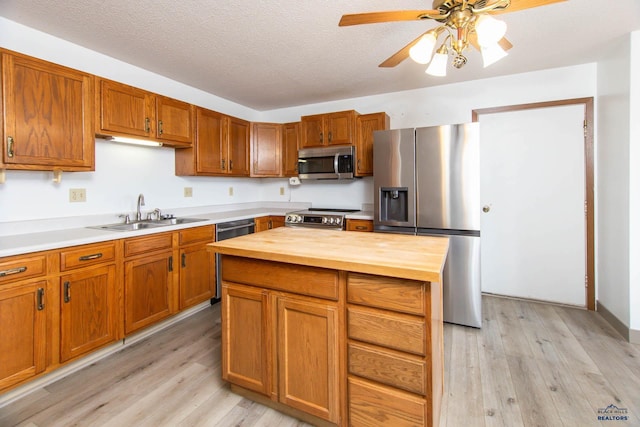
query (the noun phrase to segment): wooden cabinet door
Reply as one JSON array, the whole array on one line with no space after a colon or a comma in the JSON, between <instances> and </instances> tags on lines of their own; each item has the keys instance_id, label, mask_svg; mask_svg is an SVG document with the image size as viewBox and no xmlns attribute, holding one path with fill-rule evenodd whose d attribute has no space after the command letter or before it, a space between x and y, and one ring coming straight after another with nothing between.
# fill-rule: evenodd
<instances>
[{"instance_id":1,"label":"wooden cabinet door","mask_svg":"<svg viewBox=\"0 0 640 427\"><path fill-rule=\"evenodd\" d=\"M156 135L156 123L154 97L152 93L130 86L104 79L96 78L96 87L98 107L97 120L97 133L118 134L150 138Z\"/></svg>"},{"instance_id":2,"label":"wooden cabinet door","mask_svg":"<svg viewBox=\"0 0 640 427\"><path fill-rule=\"evenodd\" d=\"M201 108L196 108L196 138L195 145L196 167L196 173L209 174L221 174L226 173L227 151L224 128L224 115L214 111ZM188 150L180 150L180 153L186 152Z\"/></svg>"},{"instance_id":3,"label":"wooden cabinet door","mask_svg":"<svg viewBox=\"0 0 640 427\"><path fill-rule=\"evenodd\" d=\"M16 286L3 286L0 290L0 330L2 334L0 341L0 390L4 389L36 375L45 369L47 344L45 298L48 287L46 281L33 282L35 283Z\"/></svg>"},{"instance_id":4,"label":"wooden cabinet door","mask_svg":"<svg viewBox=\"0 0 640 427\"><path fill-rule=\"evenodd\" d=\"M269 396L271 392L271 376L272 370L270 354L270 322L269 297L268 292L260 289L227 283L223 283L222 290L222 370L222 377L226 380L245 388Z\"/></svg>"},{"instance_id":5,"label":"wooden cabinet door","mask_svg":"<svg viewBox=\"0 0 640 427\"><path fill-rule=\"evenodd\" d=\"M285 217L283 216L272 216L270 217L271 223L271 228L285 227Z\"/></svg>"},{"instance_id":6,"label":"wooden cabinet door","mask_svg":"<svg viewBox=\"0 0 640 427\"><path fill-rule=\"evenodd\" d=\"M337 331L339 331L337 306L289 297L280 297L277 302L278 338L279 399L282 403L332 422L337 422L339 418L339 379L338 360L339 356Z\"/></svg>"},{"instance_id":7,"label":"wooden cabinet door","mask_svg":"<svg viewBox=\"0 0 640 427\"><path fill-rule=\"evenodd\" d=\"M326 136L324 133L324 115L319 115L305 116L301 118L301 148L322 146L326 145Z\"/></svg>"},{"instance_id":8,"label":"wooden cabinet door","mask_svg":"<svg viewBox=\"0 0 640 427\"><path fill-rule=\"evenodd\" d=\"M157 118L156 135L158 139L164 142L169 142L169 145L180 147L181 146L190 146L193 142L193 106L185 102L162 96L156 96L156 108Z\"/></svg>"},{"instance_id":9,"label":"wooden cabinet door","mask_svg":"<svg viewBox=\"0 0 640 427\"><path fill-rule=\"evenodd\" d=\"M174 310L172 300L174 281L173 272L176 267L172 251L165 251L125 262L125 333L128 334L169 316Z\"/></svg>"},{"instance_id":10,"label":"wooden cabinet door","mask_svg":"<svg viewBox=\"0 0 640 427\"><path fill-rule=\"evenodd\" d=\"M354 143L355 113L354 111L344 111L327 114L325 120L326 120L325 129L326 134L325 139L327 145L349 145Z\"/></svg>"},{"instance_id":11,"label":"wooden cabinet door","mask_svg":"<svg viewBox=\"0 0 640 427\"><path fill-rule=\"evenodd\" d=\"M254 219L255 223L255 232L261 232L269 229L270 218L269 216L265 216L263 217L259 217Z\"/></svg>"},{"instance_id":12,"label":"wooden cabinet door","mask_svg":"<svg viewBox=\"0 0 640 427\"><path fill-rule=\"evenodd\" d=\"M2 162L10 168L44 170L59 168L65 170L94 170L93 81L91 75L26 56L2 53L2 89L4 93L4 130Z\"/></svg>"},{"instance_id":13,"label":"wooden cabinet door","mask_svg":"<svg viewBox=\"0 0 640 427\"><path fill-rule=\"evenodd\" d=\"M179 309L183 309L215 297L215 257L213 253L207 250L206 244L199 244L185 247L180 250L180 270L179 293Z\"/></svg>"},{"instance_id":14,"label":"wooden cabinet door","mask_svg":"<svg viewBox=\"0 0 640 427\"><path fill-rule=\"evenodd\" d=\"M233 117L227 117L227 128L229 160L227 170L229 174L237 176L249 176L249 150L250 122Z\"/></svg>"},{"instance_id":15,"label":"wooden cabinet door","mask_svg":"<svg viewBox=\"0 0 640 427\"><path fill-rule=\"evenodd\" d=\"M298 175L298 151L299 143L300 123L287 123L283 125L282 159L282 168L283 176L287 177L296 176Z\"/></svg>"},{"instance_id":16,"label":"wooden cabinet door","mask_svg":"<svg viewBox=\"0 0 640 427\"><path fill-rule=\"evenodd\" d=\"M389 129L389 117L383 112L361 115L356 117L356 171L356 176L368 176L373 174L373 131Z\"/></svg>"},{"instance_id":17,"label":"wooden cabinet door","mask_svg":"<svg viewBox=\"0 0 640 427\"><path fill-rule=\"evenodd\" d=\"M112 342L118 340L117 325L117 297L115 265L111 265L90 269L86 269L79 272L61 276L60 281L61 288L60 292L61 298L60 357L61 363Z\"/></svg>"},{"instance_id":18,"label":"wooden cabinet door","mask_svg":"<svg viewBox=\"0 0 640 427\"><path fill-rule=\"evenodd\" d=\"M251 176L260 177L277 177L281 175L282 129L282 125L274 123L252 123L251 134L251 155L252 167Z\"/></svg>"}]
</instances>

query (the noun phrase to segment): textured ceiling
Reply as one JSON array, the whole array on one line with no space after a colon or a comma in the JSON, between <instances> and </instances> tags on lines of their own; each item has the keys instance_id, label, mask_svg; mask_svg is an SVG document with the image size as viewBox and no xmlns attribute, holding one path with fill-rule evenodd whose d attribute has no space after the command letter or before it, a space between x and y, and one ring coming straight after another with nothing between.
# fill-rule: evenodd
<instances>
[{"instance_id":1,"label":"textured ceiling","mask_svg":"<svg viewBox=\"0 0 640 427\"><path fill-rule=\"evenodd\" d=\"M431 8L431 2L423 0L384 1L380 0L323 1L311 0L182 0L63 0L1 0L0 16L168 77L256 110L266 110L424 87L597 61L611 42L640 27L640 0L576 0L500 15L508 24L507 36L514 46L508 57L486 69L482 68L480 55L474 51L468 54L469 63L460 71L449 67L446 79L424 75L425 66L407 60L392 69L377 68L378 64L426 30L435 26L433 21L383 23L339 28L338 22L342 14L375 11Z\"/></svg>"}]
</instances>

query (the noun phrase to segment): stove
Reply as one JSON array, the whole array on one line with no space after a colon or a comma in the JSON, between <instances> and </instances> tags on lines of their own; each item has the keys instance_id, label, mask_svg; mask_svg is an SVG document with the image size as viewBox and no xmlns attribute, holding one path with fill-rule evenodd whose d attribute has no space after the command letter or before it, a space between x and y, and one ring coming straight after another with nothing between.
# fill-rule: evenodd
<instances>
[{"instance_id":1,"label":"stove","mask_svg":"<svg viewBox=\"0 0 640 427\"><path fill-rule=\"evenodd\" d=\"M286 214L285 219L285 226L296 227L303 227L321 229L345 230L345 215L351 213L359 211L359 209L345 209L323 208L309 208L311 209L291 212Z\"/></svg>"}]
</instances>

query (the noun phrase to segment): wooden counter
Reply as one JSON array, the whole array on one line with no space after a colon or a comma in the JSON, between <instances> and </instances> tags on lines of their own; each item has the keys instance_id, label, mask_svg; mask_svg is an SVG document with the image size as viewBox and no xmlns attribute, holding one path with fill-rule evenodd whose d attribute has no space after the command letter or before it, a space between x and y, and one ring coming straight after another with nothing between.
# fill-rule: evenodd
<instances>
[{"instance_id":1,"label":"wooden counter","mask_svg":"<svg viewBox=\"0 0 640 427\"><path fill-rule=\"evenodd\" d=\"M320 230L305 228L282 227L265 232L253 234L210 244L212 250L223 254L242 256L265 260L381 275L409 279L429 281L441 283L441 273L448 248L448 238L377 233L338 232L331 230Z\"/></svg>"},{"instance_id":2,"label":"wooden counter","mask_svg":"<svg viewBox=\"0 0 640 427\"><path fill-rule=\"evenodd\" d=\"M208 249L222 254L222 378L231 383L233 391L318 426L438 426L443 390L444 366L441 277L448 246L448 238L289 228L285 227L209 244Z\"/></svg>"}]
</instances>

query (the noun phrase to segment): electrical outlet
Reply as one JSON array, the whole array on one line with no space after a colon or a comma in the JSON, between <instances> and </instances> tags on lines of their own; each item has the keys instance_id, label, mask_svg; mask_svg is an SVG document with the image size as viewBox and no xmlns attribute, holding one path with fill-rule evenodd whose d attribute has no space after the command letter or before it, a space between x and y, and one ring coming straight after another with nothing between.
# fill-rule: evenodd
<instances>
[{"instance_id":1,"label":"electrical outlet","mask_svg":"<svg viewBox=\"0 0 640 427\"><path fill-rule=\"evenodd\" d=\"M184 197L193 197L193 191L192 187L184 187Z\"/></svg>"},{"instance_id":2,"label":"electrical outlet","mask_svg":"<svg viewBox=\"0 0 640 427\"><path fill-rule=\"evenodd\" d=\"M229 187L228 192L229 196L233 196L234 192L233 187Z\"/></svg>"},{"instance_id":3,"label":"electrical outlet","mask_svg":"<svg viewBox=\"0 0 640 427\"><path fill-rule=\"evenodd\" d=\"M280 187L280 194L281 196L285 195L285 189L284 187Z\"/></svg>"},{"instance_id":4,"label":"electrical outlet","mask_svg":"<svg viewBox=\"0 0 640 427\"><path fill-rule=\"evenodd\" d=\"M82 188L78 188L80 189L70 189L69 192L69 202L86 202L86 189Z\"/></svg>"}]
</instances>

